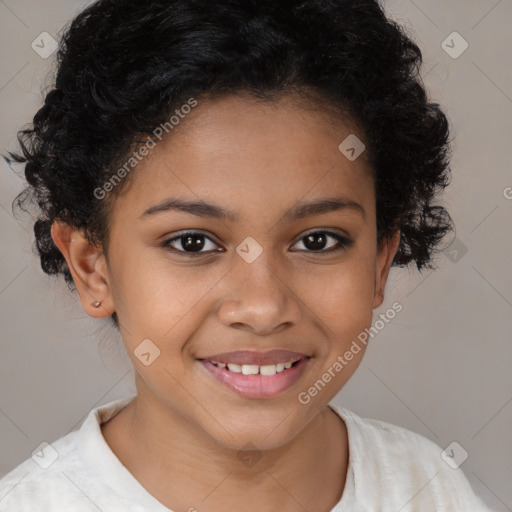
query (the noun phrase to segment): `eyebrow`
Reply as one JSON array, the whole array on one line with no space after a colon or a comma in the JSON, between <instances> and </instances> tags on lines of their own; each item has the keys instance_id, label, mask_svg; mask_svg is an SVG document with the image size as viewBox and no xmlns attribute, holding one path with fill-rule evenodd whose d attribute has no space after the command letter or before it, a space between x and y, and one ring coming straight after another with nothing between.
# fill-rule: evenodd
<instances>
[{"instance_id":1,"label":"eyebrow","mask_svg":"<svg viewBox=\"0 0 512 512\"><path fill-rule=\"evenodd\" d=\"M147 209L139 218L143 218L160 212L179 211L205 218L210 218L234 222L239 219L239 215L220 206L208 203L201 200L197 201L192 201L182 200L175 198L169 198ZM280 220L292 221L311 216L318 215L335 211L346 210L357 212L366 220L366 213L363 207L358 203L346 197L336 197L332 198L326 198L306 203L299 203L286 211L282 216Z\"/></svg>"}]
</instances>

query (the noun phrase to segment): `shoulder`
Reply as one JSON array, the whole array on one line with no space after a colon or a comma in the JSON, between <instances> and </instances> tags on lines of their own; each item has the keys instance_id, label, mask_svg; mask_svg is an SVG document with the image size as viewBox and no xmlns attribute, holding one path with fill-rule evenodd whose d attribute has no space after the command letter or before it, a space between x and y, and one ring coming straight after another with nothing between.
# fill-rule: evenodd
<instances>
[{"instance_id":1,"label":"shoulder","mask_svg":"<svg viewBox=\"0 0 512 512\"><path fill-rule=\"evenodd\" d=\"M366 496L373 496L376 505L380 499L392 506L396 506L404 512L408 510L470 510L474 512L490 512L483 502L474 492L460 466L465 453L449 450L443 453L443 448L426 437L403 427L380 420L361 417L346 408L331 406L346 422L349 439L349 454L355 485L372 490Z\"/></svg>"},{"instance_id":2,"label":"shoulder","mask_svg":"<svg viewBox=\"0 0 512 512\"><path fill-rule=\"evenodd\" d=\"M415 464L420 455L423 456L421 465L425 468L425 464L432 465L437 468L442 461L441 456L442 449L431 440L424 436L401 426L395 425L381 420L370 418L364 418L359 416L353 412L346 409L342 409L342 413L345 420L349 420L351 424L354 434L360 434L361 436L354 436L358 442L367 441L361 444L360 448L367 448L370 443L378 450L380 456L391 462L392 461L401 460L401 463L408 462ZM415 459L409 458L403 461L403 456L416 454Z\"/></svg>"},{"instance_id":3,"label":"shoulder","mask_svg":"<svg viewBox=\"0 0 512 512\"><path fill-rule=\"evenodd\" d=\"M16 467L0 480L0 512L11 512L15 511L32 512L48 511L55 512L82 512L99 509L100 504L112 505L111 498L114 494L106 482L105 475L115 478L115 472L123 468L110 451L101 434L100 425L114 415L132 400L133 395L107 403L91 410L79 430L74 431L50 443L42 443L31 456ZM141 510L136 505L124 507L127 510ZM116 502L116 506L126 505L120 497ZM100 477L98 469L104 470Z\"/></svg>"},{"instance_id":4,"label":"shoulder","mask_svg":"<svg viewBox=\"0 0 512 512\"><path fill-rule=\"evenodd\" d=\"M79 462L79 458L76 448L77 431L74 431L51 443L42 443L32 455L12 470L0 480L0 511L22 510L28 512L42 506L49 510L59 510L60 502L53 501L67 495L74 496L79 489L73 490L73 482Z\"/></svg>"}]
</instances>

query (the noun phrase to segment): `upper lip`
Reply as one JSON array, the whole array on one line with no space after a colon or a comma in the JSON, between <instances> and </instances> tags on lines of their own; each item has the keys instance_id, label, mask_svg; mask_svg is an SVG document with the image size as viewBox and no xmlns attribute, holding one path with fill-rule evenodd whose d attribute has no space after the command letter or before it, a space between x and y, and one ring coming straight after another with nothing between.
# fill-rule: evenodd
<instances>
[{"instance_id":1,"label":"upper lip","mask_svg":"<svg viewBox=\"0 0 512 512\"><path fill-rule=\"evenodd\" d=\"M305 354L282 349L274 349L263 352L251 350L243 350L223 353L201 358L199 359L223 363L229 363L241 365L247 364L250 365L257 365L261 366L287 362L293 362L310 357Z\"/></svg>"}]
</instances>

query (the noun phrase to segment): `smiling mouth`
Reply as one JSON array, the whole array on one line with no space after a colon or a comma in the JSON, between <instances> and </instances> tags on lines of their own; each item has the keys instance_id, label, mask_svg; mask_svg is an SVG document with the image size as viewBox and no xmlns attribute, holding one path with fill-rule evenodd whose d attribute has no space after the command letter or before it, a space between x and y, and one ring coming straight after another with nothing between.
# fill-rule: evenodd
<instances>
[{"instance_id":1,"label":"smiling mouth","mask_svg":"<svg viewBox=\"0 0 512 512\"><path fill-rule=\"evenodd\" d=\"M251 364L226 363L208 359L199 359L198 361L210 375L217 381L242 397L252 399L267 399L278 395L296 384L312 359L307 356L299 357L295 355L292 360L261 365Z\"/></svg>"}]
</instances>

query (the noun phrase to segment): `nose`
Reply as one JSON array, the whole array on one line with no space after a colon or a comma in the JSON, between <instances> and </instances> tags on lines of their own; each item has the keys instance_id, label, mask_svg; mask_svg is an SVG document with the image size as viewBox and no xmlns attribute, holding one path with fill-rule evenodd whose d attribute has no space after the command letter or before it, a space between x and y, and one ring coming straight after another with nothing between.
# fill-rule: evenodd
<instances>
[{"instance_id":1,"label":"nose","mask_svg":"<svg viewBox=\"0 0 512 512\"><path fill-rule=\"evenodd\" d=\"M241 259L235 263L233 268L226 277L224 298L218 310L218 317L223 324L229 327L246 331L262 336L273 334L295 325L302 319L302 310L299 299L294 292L288 277L284 276L283 272L278 272L276 265L272 266L264 255L265 250L255 262L247 263Z\"/></svg>"}]
</instances>

